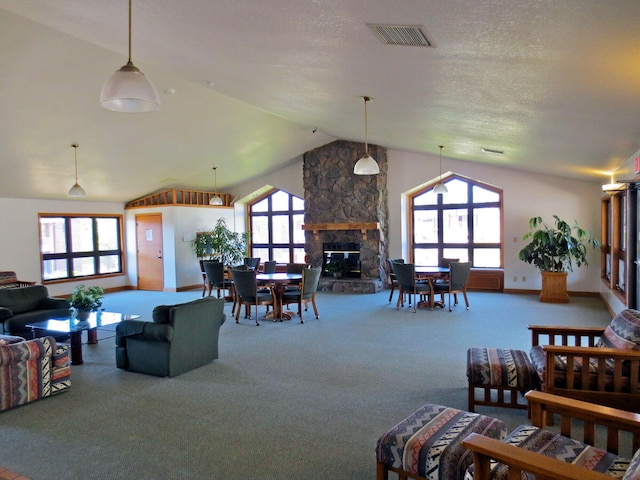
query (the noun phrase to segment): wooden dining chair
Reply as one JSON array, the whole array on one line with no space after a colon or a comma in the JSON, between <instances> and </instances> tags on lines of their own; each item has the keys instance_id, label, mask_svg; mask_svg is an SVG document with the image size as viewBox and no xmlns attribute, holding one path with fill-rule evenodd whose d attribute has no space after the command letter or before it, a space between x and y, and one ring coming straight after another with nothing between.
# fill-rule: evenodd
<instances>
[{"instance_id":1,"label":"wooden dining chair","mask_svg":"<svg viewBox=\"0 0 640 480\"><path fill-rule=\"evenodd\" d=\"M413 299L413 312L415 313L417 307L416 294L423 298L428 297L431 310L434 310L434 299L432 283L430 278L420 281L416 281L415 265L408 263L394 263L394 269L399 287L399 295L397 305L398 310L404 303L404 295L410 295Z\"/></svg>"},{"instance_id":2,"label":"wooden dining chair","mask_svg":"<svg viewBox=\"0 0 640 480\"><path fill-rule=\"evenodd\" d=\"M205 284L208 288L208 296L210 296L213 289L217 290L217 298L220 298L220 290L231 290L231 283L229 279L225 277L224 265L220 262L214 261L204 261L203 266L206 276Z\"/></svg>"},{"instance_id":3,"label":"wooden dining chair","mask_svg":"<svg viewBox=\"0 0 640 480\"><path fill-rule=\"evenodd\" d=\"M321 267L315 267L311 268L302 269L302 277L300 289L297 291L291 291L283 293L282 304L284 305L288 305L292 303L298 303L298 314L300 317L300 323L304 323L303 320L302 305L305 304L305 310L309 309L307 304L311 303L313 307L316 319L320 318L319 317L317 306L315 301L316 293L322 269Z\"/></svg>"},{"instance_id":4,"label":"wooden dining chair","mask_svg":"<svg viewBox=\"0 0 640 480\"><path fill-rule=\"evenodd\" d=\"M303 270L309 267L309 265L305 263L287 263L286 268L286 273L302 274ZM286 292L294 291L299 290L300 282L293 282L286 286Z\"/></svg>"},{"instance_id":5,"label":"wooden dining chair","mask_svg":"<svg viewBox=\"0 0 640 480\"><path fill-rule=\"evenodd\" d=\"M265 261L264 264L263 273L275 273L277 264L276 261Z\"/></svg>"},{"instance_id":6,"label":"wooden dining chair","mask_svg":"<svg viewBox=\"0 0 640 480\"><path fill-rule=\"evenodd\" d=\"M260 262L260 257L245 257L244 260L244 265L251 269L257 270L259 266Z\"/></svg>"},{"instance_id":7,"label":"wooden dining chair","mask_svg":"<svg viewBox=\"0 0 640 480\"><path fill-rule=\"evenodd\" d=\"M467 295L467 284L470 272L471 262L454 262L450 264L450 271L448 280L433 285L436 293L440 293L442 298L446 292L448 295L448 301L449 311L452 311L451 304L451 294L454 294L454 305L458 304L457 294L459 293L463 294L467 311L469 308L469 303Z\"/></svg>"},{"instance_id":8,"label":"wooden dining chair","mask_svg":"<svg viewBox=\"0 0 640 480\"><path fill-rule=\"evenodd\" d=\"M242 305L248 306L245 318L251 318L251 307L256 306L256 326L259 326L258 306L263 305L269 305L274 306L275 300L272 290L267 293L259 293L257 283L255 270L247 270L231 269L235 290L237 297L236 323L239 323L239 318Z\"/></svg>"},{"instance_id":9,"label":"wooden dining chair","mask_svg":"<svg viewBox=\"0 0 640 480\"><path fill-rule=\"evenodd\" d=\"M393 302L392 301L393 294L396 288L398 288L398 284L396 275L394 271L394 263L404 263L404 259L387 259L387 275L388 281L391 291L389 297L389 303Z\"/></svg>"}]
</instances>

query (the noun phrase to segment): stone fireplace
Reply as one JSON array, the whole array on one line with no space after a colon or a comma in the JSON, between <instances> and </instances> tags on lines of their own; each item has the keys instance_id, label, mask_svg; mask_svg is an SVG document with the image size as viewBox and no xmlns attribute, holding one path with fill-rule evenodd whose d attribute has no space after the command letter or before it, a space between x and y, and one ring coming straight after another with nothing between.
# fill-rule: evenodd
<instances>
[{"instance_id":1,"label":"stone fireplace","mask_svg":"<svg viewBox=\"0 0 640 480\"><path fill-rule=\"evenodd\" d=\"M369 144L369 153L379 163L380 175L358 176L353 173L353 166L364 153L364 144L339 140L305 153L303 164L303 178L305 206L305 249L310 263L315 266L324 266L326 261L326 244L359 244L358 258L360 273L359 279L352 275L339 279L322 277L320 289L326 290L362 292L373 293L384 289L385 267L388 250L386 242L388 227L387 184L387 170L386 149Z\"/></svg>"}]
</instances>

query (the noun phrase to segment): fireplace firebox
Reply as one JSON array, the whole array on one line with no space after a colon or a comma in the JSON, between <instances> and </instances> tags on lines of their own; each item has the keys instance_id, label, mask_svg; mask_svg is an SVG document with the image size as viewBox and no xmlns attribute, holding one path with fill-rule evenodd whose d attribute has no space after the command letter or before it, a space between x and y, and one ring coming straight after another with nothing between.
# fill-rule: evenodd
<instances>
[{"instance_id":1,"label":"fireplace firebox","mask_svg":"<svg viewBox=\"0 0 640 480\"><path fill-rule=\"evenodd\" d=\"M345 261L349 268L349 270L342 275L347 278L361 278L360 244L351 242L349 243L323 243L323 276L327 276L331 275L325 270L328 263L336 259L340 259Z\"/></svg>"}]
</instances>

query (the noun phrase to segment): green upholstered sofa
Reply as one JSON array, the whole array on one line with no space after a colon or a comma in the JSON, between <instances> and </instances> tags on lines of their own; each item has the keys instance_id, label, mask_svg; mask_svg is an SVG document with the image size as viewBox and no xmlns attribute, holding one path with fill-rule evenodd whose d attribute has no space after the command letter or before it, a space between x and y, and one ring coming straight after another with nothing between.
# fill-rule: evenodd
<instances>
[{"instance_id":1,"label":"green upholstered sofa","mask_svg":"<svg viewBox=\"0 0 640 480\"><path fill-rule=\"evenodd\" d=\"M32 339L31 330L25 327L26 324L69 315L70 311L69 301L62 299L49 297L47 288L42 285L36 285L17 288L0 289L0 334L14 335Z\"/></svg>"},{"instance_id":2,"label":"green upholstered sofa","mask_svg":"<svg viewBox=\"0 0 640 480\"><path fill-rule=\"evenodd\" d=\"M173 377L208 363L218 357L218 340L219 330L226 318L223 312L225 300L211 297L207 297L182 304L157 306L153 312L153 321L126 320L116 326L116 366L121 369L163 377Z\"/></svg>"},{"instance_id":3,"label":"green upholstered sofa","mask_svg":"<svg viewBox=\"0 0 640 480\"><path fill-rule=\"evenodd\" d=\"M68 347L64 345L58 345L53 337L45 337L29 340L16 336L10 336L0 335L0 411L26 404L67 390L71 385Z\"/></svg>"}]
</instances>

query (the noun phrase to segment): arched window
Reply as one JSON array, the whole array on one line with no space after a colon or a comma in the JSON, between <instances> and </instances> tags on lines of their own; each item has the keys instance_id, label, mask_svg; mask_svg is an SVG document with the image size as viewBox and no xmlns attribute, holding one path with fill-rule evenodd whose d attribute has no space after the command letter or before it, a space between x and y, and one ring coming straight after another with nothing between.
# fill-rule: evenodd
<instances>
[{"instance_id":1,"label":"arched window","mask_svg":"<svg viewBox=\"0 0 640 480\"><path fill-rule=\"evenodd\" d=\"M472 261L472 267L503 268L503 220L502 191L494 187L456 175L451 175L444 182L449 192L441 195L433 193L434 184L409 196L411 221L410 226L411 252L413 262L418 265L437 266L440 258L456 258L460 261Z\"/></svg>"},{"instance_id":2,"label":"arched window","mask_svg":"<svg viewBox=\"0 0 640 480\"><path fill-rule=\"evenodd\" d=\"M305 254L305 236L302 227L304 223L304 201L300 198L276 189L266 195L249 204L249 217L252 242L250 256L260 258L262 262L271 260L280 263L303 263Z\"/></svg>"}]
</instances>

